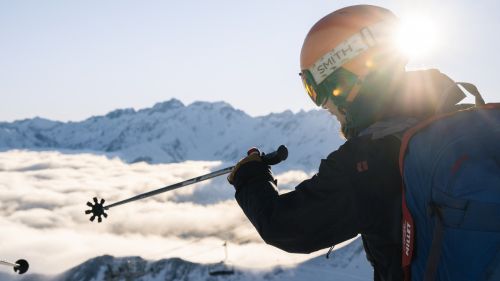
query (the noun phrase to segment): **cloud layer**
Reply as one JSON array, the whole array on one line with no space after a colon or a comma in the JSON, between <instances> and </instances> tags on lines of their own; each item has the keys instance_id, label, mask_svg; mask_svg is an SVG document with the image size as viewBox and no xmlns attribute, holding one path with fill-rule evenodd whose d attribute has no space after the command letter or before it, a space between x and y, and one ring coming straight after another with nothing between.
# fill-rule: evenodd
<instances>
[{"instance_id":1,"label":"cloud layer","mask_svg":"<svg viewBox=\"0 0 500 281\"><path fill-rule=\"evenodd\" d=\"M223 240L229 241L230 260L239 265L249 267L260 267L296 263L312 256L289 254L264 244L235 202L233 189L225 180L225 176L114 208L108 211L109 217L100 224L90 222L84 212L88 207L84 204L95 196L106 199L109 204L148 191L198 176L225 167L224 162L188 161L184 163L151 165L143 163L127 164L119 160L91 154L65 154L57 152L9 151L0 153L0 259L14 261L20 258L28 259L31 264L31 272L46 273L58 273L87 259L98 255L107 254L122 256L136 255L151 259L158 259L176 256L197 262L216 262L224 257L222 245ZM310 175L300 171L287 171L277 175L282 188L291 188Z\"/></svg>"}]
</instances>

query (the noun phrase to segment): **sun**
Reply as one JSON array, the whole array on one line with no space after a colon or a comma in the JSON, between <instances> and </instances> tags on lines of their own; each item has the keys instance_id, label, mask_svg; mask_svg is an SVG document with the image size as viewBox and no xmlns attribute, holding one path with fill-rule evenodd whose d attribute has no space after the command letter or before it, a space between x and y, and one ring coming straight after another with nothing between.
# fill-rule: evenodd
<instances>
[{"instance_id":1,"label":"sun","mask_svg":"<svg viewBox=\"0 0 500 281\"><path fill-rule=\"evenodd\" d=\"M412 59L420 58L431 53L435 50L437 44L438 32L438 26L430 19L423 16L409 16L403 18L399 29L396 35L396 42L398 49Z\"/></svg>"}]
</instances>

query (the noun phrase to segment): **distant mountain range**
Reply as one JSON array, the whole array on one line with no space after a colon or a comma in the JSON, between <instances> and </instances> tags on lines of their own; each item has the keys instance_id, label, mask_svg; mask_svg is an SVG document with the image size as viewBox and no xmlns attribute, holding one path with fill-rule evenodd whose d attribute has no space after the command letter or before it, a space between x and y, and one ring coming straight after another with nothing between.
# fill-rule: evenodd
<instances>
[{"instance_id":1,"label":"distant mountain range","mask_svg":"<svg viewBox=\"0 0 500 281\"><path fill-rule=\"evenodd\" d=\"M119 109L102 116L94 116L80 122L61 122L38 118L9 122L0 122L0 150L19 149L81 151L100 153L112 156L117 156L127 162L169 163L190 160L217 160L233 162L241 158L250 147L256 146L267 152L274 151L281 143L288 146L290 153L286 166L307 169L316 169L320 161L344 142L340 137L337 121L328 112L315 110L294 113L289 111L258 117L252 117L224 102L195 102L187 106L178 100L172 99L165 102L155 104L152 108L146 108L137 111L133 109Z\"/></svg>"},{"instance_id":2,"label":"distant mountain range","mask_svg":"<svg viewBox=\"0 0 500 281\"><path fill-rule=\"evenodd\" d=\"M280 169L291 169L316 170L322 159L345 141L340 137L338 121L326 111L314 110L295 113L288 111L257 117L252 117L224 102L195 102L186 106L178 100L173 99L141 110L119 109L102 116L94 116L80 122L61 122L38 118L9 122L0 122L0 151L15 149L40 150L55 150L71 153L85 152L119 157L129 163L139 162L158 163L180 162L188 160L217 160L233 163L242 157L250 147L255 146L266 152L274 151L282 143L289 148L289 158L284 163L279 165ZM122 257L102 256L91 259L54 277L37 274L20 275L0 272L0 280L45 281L105 281L132 280L145 281L168 280L231 280L235 281L266 280L274 281L295 280L338 280L342 281L361 280L372 280L372 270L366 259L361 242L357 240L335 252L330 260L322 256L315 258L291 268L277 268L262 270L236 268L233 275L213 276L209 274L215 265L197 264L175 258L156 261L147 261L139 257Z\"/></svg>"},{"instance_id":3,"label":"distant mountain range","mask_svg":"<svg viewBox=\"0 0 500 281\"><path fill-rule=\"evenodd\" d=\"M330 259L320 256L299 264L295 267L286 268L278 267L266 270L260 270L234 267L234 274L229 275L211 276L210 273L221 268L218 264L196 264L176 258L153 261L147 261L139 257L124 257L118 258L110 256L102 256L91 259L58 275L48 276L27 273L21 277L14 274L0 273L0 280L9 281L127 281L157 281L161 280L176 281L186 280L195 281L207 280L248 281L262 280L275 281L295 281L304 280L325 281L329 280L346 281L372 280L372 270L366 259L361 240L358 238L348 245L333 252ZM230 265L225 269L231 269Z\"/></svg>"}]
</instances>

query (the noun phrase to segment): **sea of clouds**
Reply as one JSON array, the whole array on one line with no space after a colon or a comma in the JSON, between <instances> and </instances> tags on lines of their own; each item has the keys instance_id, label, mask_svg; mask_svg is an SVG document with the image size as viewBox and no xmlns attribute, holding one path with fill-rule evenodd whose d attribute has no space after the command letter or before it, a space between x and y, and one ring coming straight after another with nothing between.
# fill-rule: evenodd
<instances>
[{"instance_id":1,"label":"sea of clouds","mask_svg":"<svg viewBox=\"0 0 500 281\"><path fill-rule=\"evenodd\" d=\"M89 221L89 216L84 214L86 203L94 197L102 198L111 203L145 192L211 172L229 166L222 162L188 161L181 163L152 165L144 163L127 164L116 158L109 158L104 155L67 153L50 151L31 151L13 150L0 153L0 260L14 261L22 257L30 262L30 272L49 274L59 273L90 258L105 254L117 256L140 256L147 259L159 259L171 257L179 257L192 261L206 263L218 262L224 258L223 241L229 241L229 262L239 266L263 268L298 263L322 253L310 255L289 254L265 244L245 217L234 199L234 190L226 181L224 176L108 210L109 217L99 224ZM292 171L281 171L276 174L281 189L285 192L312 175L296 170ZM11 272L10 267L1 269Z\"/></svg>"}]
</instances>

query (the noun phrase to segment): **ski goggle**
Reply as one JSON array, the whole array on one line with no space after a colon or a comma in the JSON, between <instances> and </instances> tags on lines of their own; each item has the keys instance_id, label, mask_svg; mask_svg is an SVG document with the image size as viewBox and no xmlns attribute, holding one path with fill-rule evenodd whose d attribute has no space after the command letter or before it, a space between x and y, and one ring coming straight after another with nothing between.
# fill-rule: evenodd
<instances>
[{"instance_id":1,"label":"ski goggle","mask_svg":"<svg viewBox=\"0 0 500 281\"><path fill-rule=\"evenodd\" d=\"M356 96L362 81L362 78L342 67L346 63L354 59L369 49L382 43L392 42L391 31L395 23L391 21L381 21L369 26L365 27L346 39L320 58L308 69L302 70L301 75L303 83L308 94L317 106L321 106L325 104L328 98L332 98L334 102L337 106L344 106L346 102L351 102Z\"/></svg>"},{"instance_id":2,"label":"ski goggle","mask_svg":"<svg viewBox=\"0 0 500 281\"><path fill-rule=\"evenodd\" d=\"M341 67L340 67L326 78L318 85L315 81L310 71L308 70L303 70L300 74L303 83L307 93L314 103L318 106L323 106L330 97L336 106L341 107L345 107L346 103L352 101L359 88L361 80L359 79L357 75Z\"/></svg>"}]
</instances>

